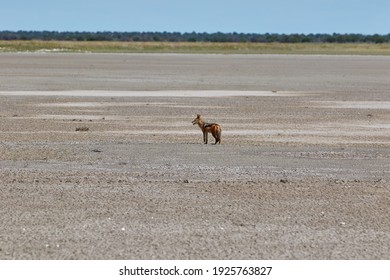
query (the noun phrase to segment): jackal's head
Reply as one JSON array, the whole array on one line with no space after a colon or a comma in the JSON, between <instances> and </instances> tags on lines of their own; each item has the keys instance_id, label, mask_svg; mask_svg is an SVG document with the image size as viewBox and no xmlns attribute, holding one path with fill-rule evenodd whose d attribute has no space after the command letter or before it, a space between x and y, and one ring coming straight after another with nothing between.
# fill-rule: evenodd
<instances>
[{"instance_id":1,"label":"jackal's head","mask_svg":"<svg viewBox=\"0 0 390 280\"><path fill-rule=\"evenodd\" d=\"M197 114L197 116L192 122L193 125L200 124L198 123L202 120L202 116L199 114Z\"/></svg>"}]
</instances>

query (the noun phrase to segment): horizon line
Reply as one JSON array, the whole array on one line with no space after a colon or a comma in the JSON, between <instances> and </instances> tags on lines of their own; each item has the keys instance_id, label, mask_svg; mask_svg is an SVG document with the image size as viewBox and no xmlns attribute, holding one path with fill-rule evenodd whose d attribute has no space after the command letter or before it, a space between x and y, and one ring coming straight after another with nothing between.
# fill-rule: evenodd
<instances>
[{"instance_id":1,"label":"horizon line","mask_svg":"<svg viewBox=\"0 0 390 280\"><path fill-rule=\"evenodd\" d=\"M275 35L302 35L306 36L311 35L356 35L371 36L375 35L384 36L390 36L390 32L388 33L369 33L347 32L312 32L308 33L302 32L294 32L290 33L280 32L250 32L228 31L229 32L221 31L161 31L124 31L102 30L95 31L79 30L61 30L63 31L57 30L22 30L24 29L16 30L10 30L4 29L6 30L0 30L0 32L10 32L14 33L23 32L49 32L54 33L52 32L61 33L164 33L173 34L177 33L182 34L227 34L262 35L268 34Z\"/></svg>"}]
</instances>

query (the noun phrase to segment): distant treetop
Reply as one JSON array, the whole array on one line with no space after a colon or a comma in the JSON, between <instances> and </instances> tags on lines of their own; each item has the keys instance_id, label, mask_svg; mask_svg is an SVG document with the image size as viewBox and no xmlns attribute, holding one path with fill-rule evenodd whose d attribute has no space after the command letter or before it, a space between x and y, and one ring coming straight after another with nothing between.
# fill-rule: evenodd
<instances>
[{"instance_id":1,"label":"distant treetop","mask_svg":"<svg viewBox=\"0 0 390 280\"><path fill-rule=\"evenodd\" d=\"M375 34L371 35L355 34L340 34L336 33L330 34L274 34L266 33L262 34L252 33L223 33L219 32L215 33L199 33L193 32L189 33L171 32L68 32L46 31L0 31L0 40L41 40L48 41L52 40L63 41L122 41L126 42L137 41L148 42L152 41L175 42L247 42L268 43L272 42L287 43L390 43L390 34L384 35Z\"/></svg>"}]
</instances>

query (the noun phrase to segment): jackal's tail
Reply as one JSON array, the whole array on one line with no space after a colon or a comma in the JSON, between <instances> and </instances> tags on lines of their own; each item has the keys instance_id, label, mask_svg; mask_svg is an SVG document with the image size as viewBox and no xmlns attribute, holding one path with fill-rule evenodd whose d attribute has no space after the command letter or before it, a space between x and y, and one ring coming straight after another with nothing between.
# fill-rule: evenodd
<instances>
[{"instance_id":1,"label":"jackal's tail","mask_svg":"<svg viewBox=\"0 0 390 280\"><path fill-rule=\"evenodd\" d=\"M218 141L220 145L221 143L222 130L221 126L219 126L217 131Z\"/></svg>"}]
</instances>

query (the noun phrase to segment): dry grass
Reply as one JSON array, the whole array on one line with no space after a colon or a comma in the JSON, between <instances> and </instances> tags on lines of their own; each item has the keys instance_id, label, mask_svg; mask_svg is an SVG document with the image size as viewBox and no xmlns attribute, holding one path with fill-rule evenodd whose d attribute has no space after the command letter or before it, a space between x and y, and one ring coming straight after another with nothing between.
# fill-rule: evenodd
<instances>
[{"instance_id":1,"label":"dry grass","mask_svg":"<svg viewBox=\"0 0 390 280\"><path fill-rule=\"evenodd\" d=\"M319 43L297 43L293 44L289 43L216 43L194 42L88 42L66 41L0 41L0 52L87 52L110 53L203 53L242 54L345 54L368 55L390 55L390 44L339 44L335 43L331 44Z\"/></svg>"},{"instance_id":2,"label":"dry grass","mask_svg":"<svg viewBox=\"0 0 390 280\"><path fill-rule=\"evenodd\" d=\"M89 131L89 128L85 126L81 126L83 127L78 127L74 130L77 131L83 131L81 132Z\"/></svg>"}]
</instances>

